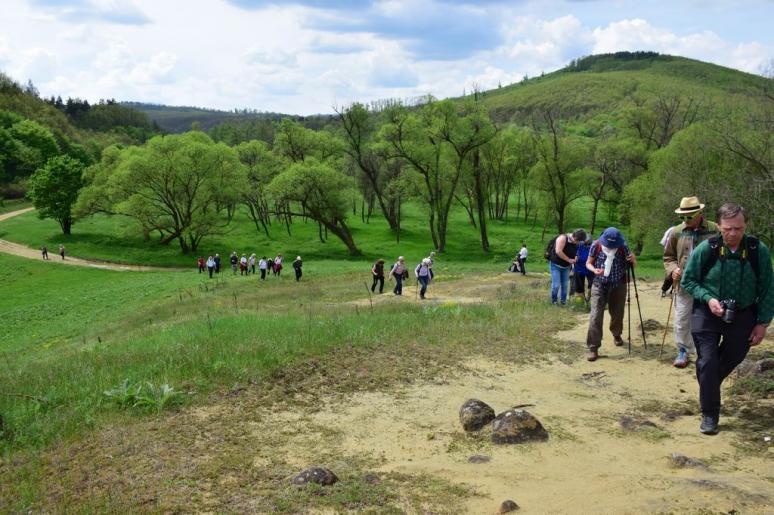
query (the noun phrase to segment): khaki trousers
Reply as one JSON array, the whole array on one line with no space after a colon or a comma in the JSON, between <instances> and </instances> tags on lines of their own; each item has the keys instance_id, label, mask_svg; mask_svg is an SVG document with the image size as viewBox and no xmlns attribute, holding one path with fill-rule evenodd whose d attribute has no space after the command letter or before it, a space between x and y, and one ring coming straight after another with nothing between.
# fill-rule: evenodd
<instances>
[{"instance_id":1,"label":"khaki trousers","mask_svg":"<svg viewBox=\"0 0 774 515\"><path fill-rule=\"evenodd\" d=\"M609 329L613 336L620 338L623 331L623 321L626 299L626 285L625 281L613 287L596 283L592 285L590 303L591 310L587 337L587 346L589 350L596 350L601 346L603 333L603 319L606 306L610 314L610 320Z\"/></svg>"}]
</instances>

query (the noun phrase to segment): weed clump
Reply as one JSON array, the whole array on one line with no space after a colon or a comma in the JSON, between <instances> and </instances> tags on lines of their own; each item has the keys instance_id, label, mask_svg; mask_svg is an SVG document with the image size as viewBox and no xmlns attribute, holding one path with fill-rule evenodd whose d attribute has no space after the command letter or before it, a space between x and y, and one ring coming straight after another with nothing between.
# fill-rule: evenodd
<instances>
[{"instance_id":1,"label":"weed clump","mask_svg":"<svg viewBox=\"0 0 774 515\"><path fill-rule=\"evenodd\" d=\"M180 402L182 393L176 390L167 383L157 386L150 382L140 383L132 383L126 378L119 386L113 389L104 391L102 394L120 408L124 409L137 408L144 410L152 410L159 414L165 409L170 407Z\"/></svg>"}]
</instances>

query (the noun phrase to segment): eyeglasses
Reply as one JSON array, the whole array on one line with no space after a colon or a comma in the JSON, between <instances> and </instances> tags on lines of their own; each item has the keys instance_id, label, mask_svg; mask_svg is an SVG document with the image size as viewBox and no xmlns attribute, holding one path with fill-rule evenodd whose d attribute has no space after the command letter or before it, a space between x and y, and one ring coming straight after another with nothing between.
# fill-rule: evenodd
<instances>
[{"instance_id":1,"label":"eyeglasses","mask_svg":"<svg viewBox=\"0 0 774 515\"><path fill-rule=\"evenodd\" d=\"M683 221L689 221L694 219L700 215L701 211L695 213L689 214L679 215L679 219Z\"/></svg>"}]
</instances>

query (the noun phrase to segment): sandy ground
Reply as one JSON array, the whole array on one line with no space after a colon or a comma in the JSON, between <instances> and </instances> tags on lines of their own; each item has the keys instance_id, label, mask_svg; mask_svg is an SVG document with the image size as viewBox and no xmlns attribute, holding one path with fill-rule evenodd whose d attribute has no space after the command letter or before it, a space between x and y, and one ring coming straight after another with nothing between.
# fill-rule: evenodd
<instances>
[{"instance_id":1,"label":"sandy ground","mask_svg":"<svg viewBox=\"0 0 774 515\"><path fill-rule=\"evenodd\" d=\"M66 255L65 259L61 259L58 253L58 247L53 247L49 248L49 260L42 260L40 249L34 249L5 240L0 239L0 252L30 259L35 259L44 263L51 263L89 267L117 271L178 271L184 269L179 269L123 264L113 263L95 260L89 260L72 257ZM3 214L0 214L0 222L9 218L23 214L35 210L31 207Z\"/></svg>"},{"instance_id":2,"label":"sandy ground","mask_svg":"<svg viewBox=\"0 0 774 515\"><path fill-rule=\"evenodd\" d=\"M721 433L712 438L699 434L696 410L698 392L693 365L684 370L674 369L667 360L674 352L669 335L663 361L656 360L663 331L650 332L649 351L643 348L641 338L633 338L632 354L612 345L612 337L607 333L598 362L579 361L570 365L556 361L540 366L517 366L489 361L466 363L471 372L455 379L416 386L391 394L370 393L355 395L345 407L332 403L313 417L313 422L345 434L333 452L354 455L371 455L382 461L381 472L427 473L472 486L476 493L460 511L471 513L495 513L502 500L513 499L528 513L612 513L709 512L774 513L773 447L759 455L740 453L734 444L743 429L732 416L721 419ZM458 409L469 397L483 400L500 412L519 403L535 405L525 408L541 420L551 436L547 443L505 446L491 445L487 428L479 435L465 435L458 420ZM643 317L664 321L669 300L660 298L657 285L638 284ZM316 461L319 445L299 437L289 439L281 452L300 467ZM578 326L558 335L571 346L584 344L588 316L569 314L578 318ZM618 420L625 415L644 417L658 427L636 432L623 431ZM708 468L674 468L667 457L676 452L704 462ZM271 425L282 426L302 417L298 412L267 413ZM445 292L453 291L457 302L466 290L451 282L435 289L436 300L443 301ZM469 464L468 457L479 454L491 457L490 463ZM505 279L501 276L477 284L476 289ZM662 416L675 409L682 414L671 420ZM637 316L635 303L631 308L635 321ZM771 347L771 337L763 344Z\"/></svg>"}]
</instances>

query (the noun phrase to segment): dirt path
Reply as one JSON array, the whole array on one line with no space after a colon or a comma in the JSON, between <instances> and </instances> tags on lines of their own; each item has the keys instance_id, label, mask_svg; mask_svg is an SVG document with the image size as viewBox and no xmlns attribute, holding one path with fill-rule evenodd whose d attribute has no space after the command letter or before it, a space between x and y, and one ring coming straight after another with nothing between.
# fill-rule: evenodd
<instances>
[{"instance_id":1,"label":"dirt path","mask_svg":"<svg viewBox=\"0 0 774 515\"><path fill-rule=\"evenodd\" d=\"M0 239L0 252L30 259L34 259L46 263L52 263L68 265L82 266L117 271L182 271L185 269L122 264L114 263L96 260L89 260L66 256L66 259L61 259L56 248L49 248L49 260L42 259L40 250L31 248L5 240ZM34 207L23 209L2 214L0 214L0 222L8 219L34 210Z\"/></svg>"},{"instance_id":2,"label":"dirt path","mask_svg":"<svg viewBox=\"0 0 774 515\"><path fill-rule=\"evenodd\" d=\"M640 338L633 338L633 352L613 346L609 334L605 336L600 360L594 363L584 361L568 364L555 361L543 366L520 366L483 360L465 364L472 372L440 384L423 384L394 393L372 393L357 395L345 406L333 404L313 416L312 423L344 434L332 450L333 454L378 456L383 462L380 472L427 473L472 486L477 495L470 498L464 510L470 513L494 513L502 500L513 499L526 511L537 513L589 513L718 512L773 513L772 448L758 456L740 453L736 445L745 428L735 417L723 417L720 435L709 438L698 433L697 399L698 393L693 366L681 371L669 365L674 349L667 347L662 362L656 359L662 331L650 333L649 351L644 349ZM497 413L517 404L535 405L527 409L542 421L551 435L548 443L516 446L494 446L486 434L473 437L463 434L457 415L460 405L468 398L477 398L491 404ZM279 451L300 467L314 461L317 454L326 451L303 437L289 438ZM669 301L660 299L657 285L639 284L644 319L664 320ZM583 345L587 326L587 315L577 315L578 326L558 335L569 345ZM627 433L620 425L621 416L643 417L657 426ZM704 462L708 468L673 468L668 457L675 452ZM266 428L301 421L301 412L266 414L272 421ZM478 454L490 456L490 463L469 464L468 457Z\"/></svg>"}]
</instances>

